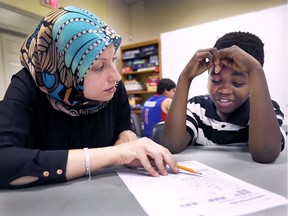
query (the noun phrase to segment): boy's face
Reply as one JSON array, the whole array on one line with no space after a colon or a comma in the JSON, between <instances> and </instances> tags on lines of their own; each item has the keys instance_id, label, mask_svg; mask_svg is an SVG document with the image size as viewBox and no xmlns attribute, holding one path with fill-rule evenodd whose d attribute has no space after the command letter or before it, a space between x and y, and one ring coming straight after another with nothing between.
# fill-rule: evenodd
<instances>
[{"instance_id":1,"label":"boy's face","mask_svg":"<svg viewBox=\"0 0 288 216\"><path fill-rule=\"evenodd\" d=\"M172 99L174 96L174 94L176 90L176 88L174 88L170 90L166 90L166 88L163 94L163 95L167 96L167 97Z\"/></svg>"},{"instance_id":2,"label":"boy's face","mask_svg":"<svg viewBox=\"0 0 288 216\"><path fill-rule=\"evenodd\" d=\"M208 85L208 91L211 98L215 105L219 116L223 121L227 121L232 112L233 112L246 101L249 95L249 78L247 73L243 72L234 71L233 69L223 66L220 73L216 74L213 67L209 70Z\"/></svg>"}]
</instances>

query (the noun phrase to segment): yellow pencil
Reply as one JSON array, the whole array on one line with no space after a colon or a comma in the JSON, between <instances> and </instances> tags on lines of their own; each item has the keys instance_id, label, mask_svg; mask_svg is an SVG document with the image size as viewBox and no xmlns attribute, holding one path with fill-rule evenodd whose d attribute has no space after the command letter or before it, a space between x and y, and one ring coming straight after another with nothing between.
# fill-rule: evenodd
<instances>
[{"instance_id":1,"label":"yellow pencil","mask_svg":"<svg viewBox=\"0 0 288 216\"><path fill-rule=\"evenodd\" d=\"M177 163L176 166L180 169L193 173L199 174L203 174L199 172L198 171L188 167L181 165Z\"/></svg>"}]
</instances>

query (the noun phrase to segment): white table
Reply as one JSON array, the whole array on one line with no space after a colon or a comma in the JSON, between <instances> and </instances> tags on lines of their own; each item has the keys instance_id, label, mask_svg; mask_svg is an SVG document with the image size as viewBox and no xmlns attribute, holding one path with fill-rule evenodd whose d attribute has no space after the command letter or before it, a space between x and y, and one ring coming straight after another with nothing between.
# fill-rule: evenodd
<instances>
[{"instance_id":1,"label":"white table","mask_svg":"<svg viewBox=\"0 0 288 216\"><path fill-rule=\"evenodd\" d=\"M146 214L139 204L116 173L112 167L95 173L91 181L81 178L67 183L43 186L18 190L0 190L0 216L6 216L11 215L15 216L54 215L68 216L95 215L126 215L141 216ZM287 188L287 150L284 150L276 161L270 164L261 164L252 161L250 154L246 148L240 147L220 147L197 147L189 148L179 154L175 155L177 161L184 161L195 160L245 181L265 189L283 196L288 197ZM253 214L250 216L287 216L287 205L277 207Z\"/></svg>"}]
</instances>

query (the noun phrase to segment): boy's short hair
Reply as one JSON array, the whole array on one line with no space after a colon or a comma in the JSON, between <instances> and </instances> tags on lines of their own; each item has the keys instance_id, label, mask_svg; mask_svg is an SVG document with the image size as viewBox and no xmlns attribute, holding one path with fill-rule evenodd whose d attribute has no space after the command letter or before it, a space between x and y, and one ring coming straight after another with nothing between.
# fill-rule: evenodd
<instances>
[{"instance_id":1,"label":"boy's short hair","mask_svg":"<svg viewBox=\"0 0 288 216\"><path fill-rule=\"evenodd\" d=\"M234 32L228 33L218 39L215 44L214 47L218 49L219 50L225 48L227 48L231 46L236 45L251 55L260 62L260 63L263 67L264 61L264 45L260 38L257 36L251 33L247 32L243 32L239 31L240 32Z\"/></svg>"},{"instance_id":2,"label":"boy's short hair","mask_svg":"<svg viewBox=\"0 0 288 216\"><path fill-rule=\"evenodd\" d=\"M175 82L170 79L166 78L164 78L160 80L157 85L157 94L163 94L165 90L166 90L170 91L171 89L176 88L176 86Z\"/></svg>"}]
</instances>

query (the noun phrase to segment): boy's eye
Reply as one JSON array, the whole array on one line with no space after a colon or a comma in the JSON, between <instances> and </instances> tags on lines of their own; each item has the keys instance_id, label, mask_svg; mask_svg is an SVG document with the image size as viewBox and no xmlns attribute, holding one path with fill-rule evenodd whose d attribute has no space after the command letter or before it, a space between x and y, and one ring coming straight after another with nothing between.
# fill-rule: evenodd
<instances>
[{"instance_id":1,"label":"boy's eye","mask_svg":"<svg viewBox=\"0 0 288 216\"><path fill-rule=\"evenodd\" d=\"M245 83L239 83L233 82L233 85L238 88L242 87Z\"/></svg>"},{"instance_id":2,"label":"boy's eye","mask_svg":"<svg viewBox=\"0 0 288 216\"><path fill-rule=\"evenodd\" d=\"M223 81L221 80L213 80L212 78L211 82L214 84L219 84Z\"/></svg>"}]
</instances>

